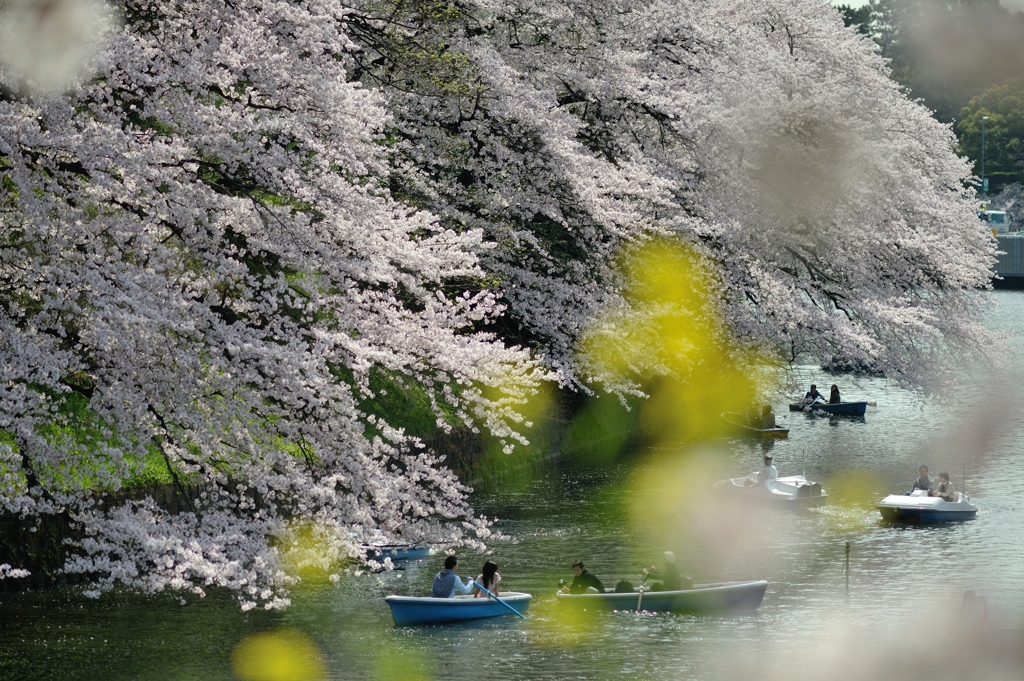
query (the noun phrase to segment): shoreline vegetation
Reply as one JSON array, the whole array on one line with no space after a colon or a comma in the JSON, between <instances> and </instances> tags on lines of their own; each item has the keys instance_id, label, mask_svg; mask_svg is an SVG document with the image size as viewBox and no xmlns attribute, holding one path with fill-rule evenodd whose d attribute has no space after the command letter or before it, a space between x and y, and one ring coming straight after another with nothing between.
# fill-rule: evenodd
<instances>
[{"instance_id":1,"label":"shoreline vegetation","mask_svg":"<svg viewBox=\"0 0 1024 681\"><path fill-rule=\"evenodd\" d=\"M419 437L426 451L443 458L443 464L465 484L474 489L527 482L539 467L556 459L567 462L580 458L607 462L636 449L645 438L635 410L627 411L614 397L584 400L572 393L562 393L554 407L528 430L530 445L519 446L510 454L505 453L501 443L492 436L465 428L453 428L447 433L426 419L430 414L425 396L414 390L400 392L384 388L384 399L366 405L367 412L405 422L411 432ZM28 577L8 577L0 581L0 593L44 589L90 583L94 575L63 572L62 567L73 548L67 542L81 539L83 532L66 513L24 519L15 514L0 514L0 564L30 571ZM176 483L161 456L148 457L142 472L117 491L96 489L94 496L98 507L109 510L128 502L151 498L156 507L172 515L194 510L202 497L202 486L196 482Z\"/></svg>"}]
</instances>

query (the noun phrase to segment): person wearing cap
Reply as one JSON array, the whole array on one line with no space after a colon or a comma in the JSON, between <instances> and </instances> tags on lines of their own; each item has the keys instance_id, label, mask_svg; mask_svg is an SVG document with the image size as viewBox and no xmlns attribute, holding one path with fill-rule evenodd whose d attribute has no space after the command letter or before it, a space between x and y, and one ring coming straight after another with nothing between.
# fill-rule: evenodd
<instances>
[{"instance_id":1,"label":"person wearing cap","mask_svg":"<svg viewBox=\"0 0 1024 681\"><path fill-rule=\"evenodd\" d=\"M671 551L664 551L665 567L659 574L653 566L650 570L645 569L643 572L644 575L653 579L660 579L662 583L656 583L651 586L651 591L675 591L692 587L692 581L687 577L681 577L676 564L676 555Z\"/></svg>"},{"instance_id":2,"label":"person wearing cap","mask_svg":"<svg viewBox=\"0 0 1024 681\"><path fill-rule=\"evenodd\" d=\"M764 457L764 468L760 473L759 471L757 482L760 484L766 483L770 480L778 478L778 472L776 468L773 464L773 457L770 453L766 453Z\"/></svg>"}]
</instances>

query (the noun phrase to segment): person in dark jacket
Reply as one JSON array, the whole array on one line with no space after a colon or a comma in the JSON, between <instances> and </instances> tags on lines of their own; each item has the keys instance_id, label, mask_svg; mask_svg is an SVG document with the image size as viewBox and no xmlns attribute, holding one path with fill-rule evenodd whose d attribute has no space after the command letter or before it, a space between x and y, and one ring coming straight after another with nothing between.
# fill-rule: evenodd
<instances>
[{"instance_id":1,"label":"person in dark jacket","mask_svg":"<svg viewBox=\"0 0 1024 681\"><path fill-rule=\"evenodd\" d=\"M572 566L575 576L572 582L568 587L569 594L580 594L587 593L589 588L593 588L599 593L604 593L605 590L600 580L586 569L582 560L575 560Z\"/></svg>"},{"instance_id":2,"label":"person in dark jacket","mask_svg":"<svg viewBox=\"0 0 1024 681\"><path fill-rule=\"evenodd\" d=\"M840 392L837 385L833 384L831 387L829 402L831 404L841 404Z\"/></svg>"},{"instance_id":3,"label":"person in dark jacket","mask_svg":"<svg viewBox=\"0 0 1024 681\"><path fill-rule=\"evenodd\" d=\"M919 469L919 478L915 480L911 489L912 492L916 490L925 490L930 494L936 485L933 480L929 475L929 470L927 466L923 465Z\"/></svg>"},{"instance_id":4,"label":"person in dark jacket","mask_svg":"<svg viewBox=\"0 0 1024 681\"><path fill-rule=\"evenodd\" d=\"M823 401L824 399L823 395L817 390L816 384L812 384L809 391L805 394L804 403L806 404L810 404L816 400L820 400Z\"/></svg>"}]
</instances>

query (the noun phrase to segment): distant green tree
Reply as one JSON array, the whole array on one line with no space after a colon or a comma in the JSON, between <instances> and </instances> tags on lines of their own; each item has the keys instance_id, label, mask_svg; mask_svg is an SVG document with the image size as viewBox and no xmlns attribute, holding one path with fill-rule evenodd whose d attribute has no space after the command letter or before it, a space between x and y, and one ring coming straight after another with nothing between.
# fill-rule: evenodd
<instances>
[{"instance_id":1,"label":"distant green tree","mask_svg":"<svg viewBox=\"0 0 1024 681\"><path fill-rule=\"evenodd\" d=\"M985 126L985 174L997 183L1012 181L1024 181L1024 77L1016 77L986 90L962 109L956 130L960 140L961 152L976 162L975 171L980 174L980 164L982 139L981 130L982 117L988 116Z\"/></svg>"},{"instance_id":2,"label":"distant green tree","mask_svg":"<svg viewBox=\"0 0 1024 681\"><path fill-rule=\"evenodd\" d=\"M942 122L952 122L968 102L987 88L1024 73L1024 13L1007 10L996 0L870 0L868 22L849 13L861 11L837 6L847 24L860 23L879 45L882 56L889 60L893 79L908 88L911 95L921 100Z\"/></svg>"},{"instance_id":3,"label":"distant green tree","mask_svg":"<svg viewBox=\"0 0 1024 681\"><path fill-rule=\"evenodd\" d=\"M859 33L867 35L871 35L872 9L870 5L863 5L859 7L853 7L844 3L843 5L837 5L836 8L843 16L844 23L847 27L856 26Z\"/></svg>"}]
</instances>

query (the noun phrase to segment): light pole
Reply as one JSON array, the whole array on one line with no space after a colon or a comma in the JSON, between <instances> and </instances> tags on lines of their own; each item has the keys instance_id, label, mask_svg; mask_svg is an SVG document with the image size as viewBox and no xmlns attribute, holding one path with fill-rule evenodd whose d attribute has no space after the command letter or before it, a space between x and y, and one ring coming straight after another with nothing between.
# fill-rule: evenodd
<instances>
[{"instance_id":1,"label":"light pole","mask_svg":"<svg viewBox=\"0 0 1024 681\"><path fill-rule=\"evenodd\" d=\"M990 118L987 116L983 116L981 120L982 137L981 158L981 171L982 189L983 193L987 195L987 185L985 177L985 122Z\"/></svg>"}]
</instances>

